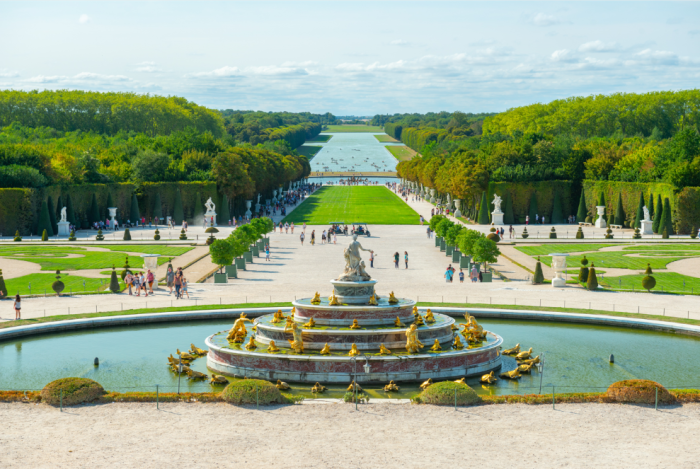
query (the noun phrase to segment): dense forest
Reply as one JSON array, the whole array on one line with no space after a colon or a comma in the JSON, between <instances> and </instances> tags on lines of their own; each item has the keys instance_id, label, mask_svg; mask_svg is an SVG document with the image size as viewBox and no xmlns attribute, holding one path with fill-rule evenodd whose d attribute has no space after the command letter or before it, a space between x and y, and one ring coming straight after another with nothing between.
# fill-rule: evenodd
<instances>
[{"instance_id":1,"label":"dense forest","mask_svg":"<svg viewBox=\"0 0 700 469\"><path fill-rule=\"evenodd\" d=\"M318 135L324 125L331 125L341 123L332 113L321 114L278 112L246 111L236 111L228 109L220 112L224 118L226 131L237 141L255 145L281 139L286 140L292 148L296 148L308 140Z\"/></svg>"}]
</instances>

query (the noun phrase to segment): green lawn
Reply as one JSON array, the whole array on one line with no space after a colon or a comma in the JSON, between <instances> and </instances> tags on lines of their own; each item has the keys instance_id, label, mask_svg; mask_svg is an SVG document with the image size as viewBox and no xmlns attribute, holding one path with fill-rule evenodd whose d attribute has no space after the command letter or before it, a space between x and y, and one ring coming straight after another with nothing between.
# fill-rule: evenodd
<instances>
[{"instance_id":1,"label":"green lawn","mask_svg":"<svg viewBox=\"0 0 700 469\"><path fill-rule=\"evenodd\" d=\"M540 246L516 246L517 249L525 254L532 256L545 256L552 253L564 253L579 252L596 251L604 247L615 246L611 244L590 244L581 243L577 244L544 244Z\"/></svg>"},{"instance_id":2,"label":"green lawn","mask_svg":"<svg viewBox=\"0 0 700 469\"><path fill-rule=\"evenodd\" d=\"M651 291L658 292L666 292L692 294L700 293L700 278L696 278L687 276L673 272L661 272L652 274L656 281L656 287ZM599 284L612 290L643 290L642 283L642 278L646 275L641 274L637 275L630 275L615 277L606 277L603 279L598 275Z\"/></svg>"},{"instance_id":3,"label":"green lawn","mask_svg":"<svg viewBox=\"0 0 700 469\"><path fill-rule=\"evenodd\" d=\"M315 145L303 145L296 149L297 152L302 155L308 157L309 161L324 147Z\"/></svg>"},{"instance_id":4,"label":"green lawn","mask_svg":"<svg viewBox=\"0 0 700 469\"><path fill-rule=\"evenodd\" d=\"M412 225L419 224L419 215L390 190L382 186L376 187L352 186L350 187L323 187L307 198L304 202L285 218L283 222L305 223L315 225L322 225L337 221L346 223L363 222L370 224L395 225L393 224Z\"/></svg>"},{"instance_id":5,"label":"green lawn","mask_svg":"<svg viewBox=\"0 0 700 469\"><path fill-rule=\"evenodd\" d=\"M19 293L20 295L41 294L56 295L51 286L56 280L56 275L49 273L36 273L11 279L6 279L5 282L8 296L13 296ZM89 278L62 273L60 280L64 283L65 287L64 293L68 295L71 291L75 293L94 293L98 291L102 291L109 287L109 276L103 279L97 278ZM120 287L123 289L124 285L120 278Z\"/></svg>"},{"instance_id":6,"label":"green lawn","mask_svg":"<svg viewBox=\"0 0 700 469\"><path fill-rule=\"evenodd\" d=\"M396 159L400 161L405 161L410 160L418 153L406 146L389 145L385 147Z\"/></svg>"},{"instance_id":7,"label":"green lawn","mask_svg":"<svg viewBox=\"0 0 700 469\"><path fill-rule=\"evenodd\" d=\"M329 141L333 136L333 135L324 134L320 134L318 135L312 139L307 140L306 139L305 144L312 143L324 143Z\"/></svg>"},{"instance_id":8,"label":"green lawn","mask_svg":"<svg viewBox=\"0 0 700 469\"><path fill-rule=\"evenodd\" d=\"M356 132L382 132L382 128L378 126L362 125L328 125L326 130L323 130L324 133L333 133Z\"/></svg>"},{"instance_id":9,"label":"green lawn","mask_svg":"<svg viewBox=\"0 0 700 469\"><path fill-rule=\"evenodd\" d=\"M384 134L380 135L375 135L375 137L379 142L386 143L394 143L399 142L391 136Z\"/></svg>"}]
</instances>

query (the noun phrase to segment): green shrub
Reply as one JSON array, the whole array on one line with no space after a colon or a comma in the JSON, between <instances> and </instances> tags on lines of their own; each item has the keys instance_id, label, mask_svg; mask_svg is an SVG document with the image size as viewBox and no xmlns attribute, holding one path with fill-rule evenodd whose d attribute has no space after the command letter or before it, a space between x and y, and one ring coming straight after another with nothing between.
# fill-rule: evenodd
<instances>
[{"instance_id":1,"label":"green shrub","mask_svg":"<svg viewBox=\"0 0 700 469\"><path fill-rule=\"evenodd\" d=\"M48 181L37 169L29 166L12 164L0 166L0 187L7 188L36 188L45 186Z\"/></svg>"},{"instance_id":2,"label":"green shrub","mask_svg":"<svg viewBox=\"0 0 700 469\"><path fill-rule=\"evenodd\" d=\"M44 241L48 241L48 236L47 231L45 228L42 233L41 240Z\"/></svg>"},{"instance_id":3,"label":"green shrub","mask_svg":"<svg viewBox=\"0 0 700 469\"><path fill-rule=\"evenodd\" d=\"M610 227L608 227L606 231L605 239L613 239L614 237L613 233Z\"/></svg>"},{"instance_id":4,"label":"green shrub","mask_svg":"<svg viewBox=\"0 0 700 469\"><path fill-rule=\"evenodd\" d=\"M481 398L477 395L475 391L466 384L456 383L452 381L443 381L432 385L427 388L418 395L421 403L433 405L455 405L455 393L457 405L473 405L481 402Z\"/></svg>"},{"instance_id":5,"label":"green shrub","mask_svg":"<svg viewBox=\"0 0 700 469\"><path fill-rule=\"evenodd\" d=\"M52 288L57 295L60 296L61 292L65 289L65 285L60 279L60 270L56 270L56 278L57 280L52 283Z\"/></svg>"},{"instance_id":6,"label":"green shrub","mask_svg":"<svg viewBox=\"0 0 700 469\"><path fill-rule=\"evenodd\" d=\"M523 239L527 239L529 236L528 232L527 231L527 227L524 227L524 228L521 234L521 238Z\"/></svg>"},{"instance_id":7,"label":"green shrub","mask_svg":"<svg viewBox=\"0 0 700 469\"><path fill-rule=\"evenodd\" d=\"M90 379L84 378L63 378L54 381L48 384L42 389L41 394L43 402L55 406L60 405L62 393L63 399L63 405L75 405L92 402L98 399L105 394L104 388L98 383Z\"/></svg>"},{"instance_id":8,"label":"green shrub","mask_svg":"<svg viewBox=\"0 0 700 469\"><path fill-rule=\"evenodd\" d=\"M642 278L642 282L643 288L647 289L649 293L651 291L650 290L654 288L656 284L656 280L655 279L652 275L652 270L649 263L648 265L647 263L647 268L645 272L645 277Z\"/></svg>"},{"instance_id":9,"label":"green shrub","mask_svg":"<svg viewBox=\"0 0 700 469\"><path fill-rule=\"evenodd\" d=\"M477 222L479 224L485 225L489 224L489 204L487 201L486 191L482 192L482 196L480 205L479 210Z\"/></svg>"},{"instance_id":10,"label":"green shrub","mask_svg":"<svg viewBox=\"0 0 700 469\"><path fill-rule=\"evenodd\" d=\"M345 403L354 403L355 401L355 396L354 392L350 391L349 391L344 394L343 399ZM371 397L361 392L360 391L357 395L357 402L360 403L369 403L370 398Z\"/></svg>"},{"instance_id":11,"label":"green shrub","mask_svg":"<svg viewBox=\"0 0 700 469\"><path fill-rule=\"evenodd\" d=\"M591 268L589 270L587 281L587 289L590 291L594 291L598 289L598 283L594 264L591 264Z\"/></svg>"},{"instance_id":12,"label":"green shrub","mask_svg":"<svg viewBox=\"0 0 700 469\"><path fill-rule=\"evenodd\" d=\"M588 216L585 218L585 222L588 223L593 223L593 220L591 216Z\"/></svg>"},{"instance_id":13,"label":"green shrub","mask_svg":"<svg viewBox=\"0 0 700 469\"><path fill-rule=\"evenodd\" d=\"M649 380L634 379L615 382L607 389L606 396L611 402L619 402L643 404L654 404L657 397L657 389L658 391L658 402L664 404L669 404L675 402L674 396L668 392L665 387L655 382Z\"/></svg>"},{"instance_id":14,"label":"green shrub","mask_svg":"<svg viewBox=\"0 0 700 469\"><path fill-rule=\"evenodd\" d=\"M98 232L96 237L96 241L103 241L104 239L103 233L101 229L98 229Z\"/></svg>"},{"instance_id":15,"label":"green shrub","mask_svg":"<svg viewBox=\"0 0 700 469\"><path fill-rule=\"evenodd\" d=\"M633 239L640 239L642 238L641 233L639 228L635 228L634 234L633 235Z\"/></svg>"},{"instance_id":16,"label":"green shrub","mask_svg":"<svg viewBox=\"0 0 700 469\"><path fill-rule=\"evenodd\" d=\"M184 229L181 229L181 232L179 238L181 240L187 240L187 238L186 233Z\"/></svg>"},{"instance_id":17,"label":"green shrub","mask_svg":"<svg viewBox=\"0 0 700 469\"><path fill-rule=\"evenodd\" d=\"M110 284L110 291L113 293L119 293L121 290L116 272L114 265L111 273Z\"/></svg>"},{"instance_id":18,"label":"green shrub","mask_svg":"<svg viewBox=\"0 0 700 469\"><path fill-rule=\"evenodd\" d=\"M552 227L550 232L549 235L549 239L557 239L557 236L556 231L554 227Z\"/></svg>"},{"instance_id":19,"label":"green shrub","mask_svg":"<svg viewBox=\"0 0 700 469\"><path fill-rule=\"evenodd\" d=\"M698 230L696 225L693 225L691 229L690 237L693 239L696 239L698 235Z\"/></svg>"},{"instance_id":20,"label":"green shrub","mask_svg":"<svg viewBox=\"0 0 700 469\"><path fill-rule=\"evenodd\" d=\"M21 236L20 235L19 230L17 230L14 237L13 241L17 242L21 242L22 240Z\"/></svg>"},{"instance_id":21,"label":"green shrub","mask_svg":"<svg viewBox=\"0 0 700 469\"><path fill-rule=\"evenodd\" d=\"M532 282L534 284L543 284L544 282L544 277L542 267L539 256L538 257L538 258Z\"/></svg>"},{"instance_id":22,"label":"green shrub","mask_svg":"<svg viewBox=\"0 0 700 469\"><path fill-rule=\"evenodd\" d=\"M123 239L125 241L131 241L132 239L130 233L129 228L126 228L124 232Z\"/></svg>"},{"instance_id":23,"label":"green shrub","mask_svg":"<svg viewBox=\"0 0 700 469\"><path fill-rule=\"evenodd\" d=\"M578 278L579 279L579 283L584 283L587 281L589 273L589 269L587 266L588 262L589 262L585 255L584 255L580 262L581 265Z\"/></svg>"},{"instance_id":24,"label":"green shrub","mask_svg":"<svg viewBox=\"0 0 700 469\"><path fill-rule=\"evenodd\" d=\"M221 398L225 401L232 404L255 404L259 401L259 404L266 405L278 403L289 403L288 399L282 396L278 388L272 383L268 381L255 379L243 379L241 380L233 381L228 384L221 393Z\"/></svg>"},{"instance_id":25,"label":"green shrub","mask_svg":"<svg viewBox=\"0 0 700 469\"><path fill-rule=\"evenodd\" d=\"M580 225L576 234L576 239L584 239L584 234Z\"/></svg>"},{"instance_id":26,"label":"green shrub","mask_svg":"<svg viewBox=\"0 0 700 469\"><path fill-rule=\"evenodd\" d=\"M159 240L161 239L159 230L157 229L156 228L154 236L154 240Z\"/></svg>"},{"instance_id":27,"label":"green shrub","mask_svg":"<svg viewBox=\"0 0 700 469\"><path fill-rule=\"evenodd\" d=\"M71 241L76 241L75 230L71 230L68 240Z\"/></svg>"},{"instance_id":28,"label":"green shrub","mask_svg":"<svg viewBox=\"0 0 700 469\"><path fill-rule=\"evenodd\" d=\"M488 239L493 241L497 243L500 241L500 236L495 233L490 233L485 237Z\"/></svg>"}]
</instances>

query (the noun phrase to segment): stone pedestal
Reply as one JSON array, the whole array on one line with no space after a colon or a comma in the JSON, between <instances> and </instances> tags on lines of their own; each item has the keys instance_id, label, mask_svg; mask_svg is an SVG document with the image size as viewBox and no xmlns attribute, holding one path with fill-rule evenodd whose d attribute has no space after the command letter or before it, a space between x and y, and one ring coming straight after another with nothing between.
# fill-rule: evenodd
<instances>
[{"instance_id":1,"label":"stone pedestal","mask_svg":"<svg viewBox=\"0 0 700 469\"><path fill-rule=\"evenodd\" d=\"M607 226L605 219L603 217L605 210L605 206L596 206L598 217L596 221L595 222L595 227L600 228L606 228Z\"/></svg>"},{"instance_id":2,"label":"stone pedestal","mask_svg":"<svg viewBox=\"0 0 700 469\"><path fill-rule=\"evenodd\" d=\"M492 212L492 223L497 226L500 225L504 225L504 213L502 212Z\"/></svg>"},{"instance_id":3,"label":"stone pedestal","mask_svg":"<svg viewBox=\"0 0 700 469\"><path fill-rule=\"evenodd\" d=\"M652 235L653 233L652 225L652 221L650 220L642 220L641 223L641 234L646 235Z\"/></svg>"},{"instance_id":4,"label":"stone pedestal","mask_svg":"<svg viewBox=\"0 0 700 469\"><path fill-rule=\"evenodd\" d=\"M59 222L57 223L58 227L58 235L61 236L70 236L69 222Z\"/></svg>"},{"instance_id":5,"label":"stone pedestal","mask_svg":"<svg viewBox=\"0 0 700 469\"><path fill-rule=\"evenodd\" d=\"M158 265L158 258L161 255L155 254L142 254L141 256L143 259L144 268L150 270L154 275L153 289L154 291L158 290L158 280L156 272Z\"/></svg>"},{"instance_id":6,"label":"stone pedestal","mask_svg":"<svg viewBox=\"0 0 700 469\"><path fill-rule=\"evenodd\" d=\"M332 280L335 295L341 303L350 304L368 304L371 296L374 295L374 286L377 282L376 280L362 281L357 282Z\"/></svg>"},{"instance_id":7,"label":"stone pedestal","mask_svg":"<svg viewBox=\"0 0 700 469\"><path fill-rule=\"evenodd\" d=\"M217 226L216 218L218 214L214 211L207 211L205 214L205 222L204 227L207 228L213 226Z\"/></svg>"},{"instance_id":8,"label":"stone pedestal","mask_svg":"<svg viewBox=\"0 0 700 469\"><path fill-rule=\"evenodd\" d=\"M108 207L109 215L111 218L110 228L115 231L116 223L116 216L117 208L115 207Z\"/></svg>"}]
</instances>

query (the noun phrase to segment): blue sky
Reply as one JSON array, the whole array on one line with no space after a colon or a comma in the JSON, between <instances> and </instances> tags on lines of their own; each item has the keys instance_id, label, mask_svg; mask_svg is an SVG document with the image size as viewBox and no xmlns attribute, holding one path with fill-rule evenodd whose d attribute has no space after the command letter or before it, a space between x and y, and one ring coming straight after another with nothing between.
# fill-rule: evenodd
<instances>
[{"instance_id":1,"label":"blue sky","mask_svg":"<svg viewBox=\"0 0 700 469\"><path fill-rule=\"evenodd\" d=\"M700 2L641 2L297 2L212 3L0 2L0 89L62 89L109 90L182 96L208 107L276 111L332 112L337 115L440 111L486 112L577 95L698 88L700 81Z\"/></svg>"}]
</instances>

